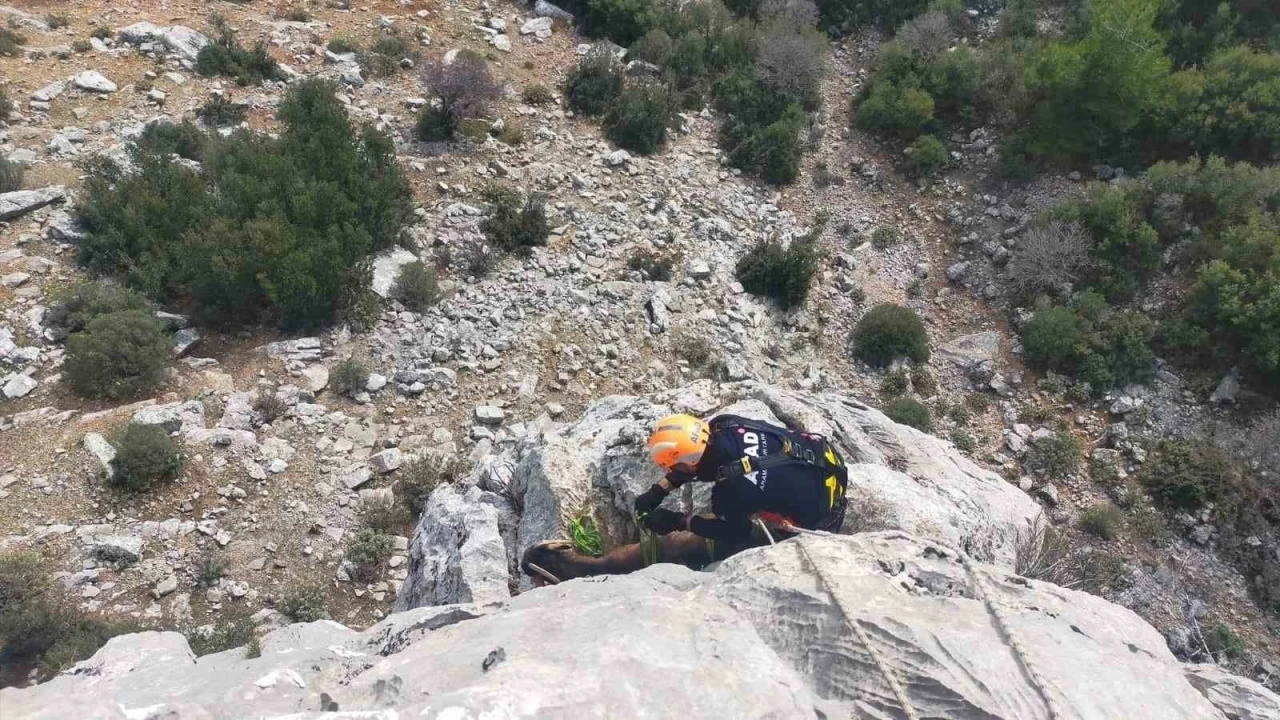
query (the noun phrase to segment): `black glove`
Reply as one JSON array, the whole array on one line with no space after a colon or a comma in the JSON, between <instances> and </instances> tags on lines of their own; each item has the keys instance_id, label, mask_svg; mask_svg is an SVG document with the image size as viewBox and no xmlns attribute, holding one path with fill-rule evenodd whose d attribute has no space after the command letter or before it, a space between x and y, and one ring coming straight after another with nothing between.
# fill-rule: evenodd
<instances>
[{"instance_id":1,"label":"black glove","mask_svg":"<svg viewBox=\"0 0 1280 720\"><path fill-rule=\"evenodd\" d=\"M674 470L666 474L666 479L673 489L678 489L688 482L696 479L696 474Z\"/></svg>"},{"instance_id":2,"label":"black glove","mask_svg":"<svg viewBox=\"0 0 1280 720\"><path fill-rule=\"evenodd\" d=\"M646 528L658 535L665 535L677 530L687 530L687 519L683 514L661 508L657 508L649 512L643 517L642 521Z\"/></svg>"},{"instance_id":3,"label":"black glove","mask_svg":"<svg viewBox=\"0 0 1280 720\"><path fill-rule=\"evenodd\" d=\"M636 513L640 515L644 515L658 508L668 494L668 491L656 483L636 499L634 506Z\"/></svg>"}]
</instances>

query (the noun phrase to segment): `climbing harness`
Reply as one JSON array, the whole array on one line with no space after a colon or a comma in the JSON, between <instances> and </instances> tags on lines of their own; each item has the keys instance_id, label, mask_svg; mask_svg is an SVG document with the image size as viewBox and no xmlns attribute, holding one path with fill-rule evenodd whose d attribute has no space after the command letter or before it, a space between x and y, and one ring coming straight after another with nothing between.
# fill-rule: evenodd
<instances>
[{"instance_id":1,"label":"climbing harness","mask_svg":"<svg viewBox=\"0 0 1280 720\"><path fill-rule=\"evenodd\" d=\"M1048 690L1049 684L1031 659L1002 609L993 599L986 580L974 565L972 558L967 554L937 543L946 551L958 558L972 581L976 594L993 620L996 629L1011 650L1015 659L1026 675L1029 682L1044 703L1050 720L1062 720L1067 717L1061 710L1056 700ZM901 684L875 648L866 632L855 622L839 600L821 568L814 560L803 543L797 543L806 560L814 570L820 582L833 601L848 626L867 650L874 664L885 679L908 720L919 720L919 716L911 705ZM779 528L792 533L829 538L833 533L802 528L786 523ZM761 519L757 519L772 544L773 539Z\"/></svg>"}]
</instances>

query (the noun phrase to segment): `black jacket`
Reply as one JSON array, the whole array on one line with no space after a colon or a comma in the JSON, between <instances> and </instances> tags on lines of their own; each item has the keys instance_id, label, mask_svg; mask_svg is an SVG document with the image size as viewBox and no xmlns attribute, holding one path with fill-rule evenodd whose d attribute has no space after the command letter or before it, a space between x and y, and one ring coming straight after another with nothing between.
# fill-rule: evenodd
<instances>
[{"instance_id":1,"label":"black jacket","mask_svg":"<svg viewBox=\"0 0 1280 720\"><path fill-rule=\"evenodd\" d=\"M829 446L823 439L737 416L721 415L710 421L708 445L693 474L670 473L667 480L677 487L688 481L715 483L712 492L712 510L714 518L696 516L690 519L689 530L703 537L724 542L744 541L751 536L751 517L760 512L770 512L787 517L797 526L811 529L819 527L830 515L838 499L842 503L846 478L842 462L811 464L796 461L747 474L722 478L722 467L738 465L742 458L765 458L783 452L783 440L814 447L820 457ZM838 491L833 489L831 477L838 477Z\"/></svg>"}]
</instances>

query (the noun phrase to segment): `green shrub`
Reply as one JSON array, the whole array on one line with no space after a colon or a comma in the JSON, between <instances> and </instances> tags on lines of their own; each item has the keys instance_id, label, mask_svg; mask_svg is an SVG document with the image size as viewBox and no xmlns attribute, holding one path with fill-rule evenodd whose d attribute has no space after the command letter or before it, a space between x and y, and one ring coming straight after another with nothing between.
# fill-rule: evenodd
<instances>
[{"instance_id":1,"label":"green shrub","mask_svg":"<svg viewBox=\"0 0 1280 720\"><path fill-rule=\"evenodd\" d=\"M131 148L134 167L127 172L109 161L93 162L77 212L88 232L79 249L81 262L96 272L119 275L124 282L154 298L189 301L197 314L217 322L273 320L287 327L308 327L330 321L369 284L368 256L393 244L410 216L410 188L399 168L391 140L371 128L353 129L330 81L306 80L294 83L277 111L282 125L278 137L249 133L205 140L203 165L197 170L173 161L155 142L143 141Z\"/></svg>"},{"instance_id":2,"label":"green shrub","mask_svg":"<svg viewBox=\"0 0 1280 720\"><path fill-rule=\"evenodd\" d=\"M607 137L620 147L643 154L651 154L657 151L665 140L667 121L670 113L669 94L665 86L655 83L638 83L626 87L613 103L604 121Z\"/></svg>"},{"instance_id":3,"label":"green shrub","mask_svg":"<svg viewBox=\"0 0 1280 720\"><path fill-rule=\"evenodd\" d=\"M776 16L762 22L758 39L759 45L755 60L754 73L762 84L781 95L790 103L795 103L807 109L816 109L821 103L821 84L826 71L826 56L829 40L810 26L804 26L789 18Z\"/></svg>"},{"instance_id":4,"label":"green shrub","mask_svg":"<svg viewBox=\"0 0 1280 720\"><path fill-rule=\"evenodd\" d=\"M327 49L331 52L341 55L361 52L361 48L355 40L347 37L335 37L330 40L327 45Z\"/></svg>"},{"instance_id":5,"label":"green shrub","mask_svg":"<svg viewBox=\"0 0 1280 720\"><path fill-rule=\"evenodd\" d=\"M9 28L4 27L0 27L0 55L12 56L18 55L20 46L25 45L27 41L26 37Z\"/></svg>"},{"instance_id":6,"label":"green shrub","mask_svg":"<svg viewBox=\"0 0 1280 720\"><path fill-rule=\"evenodd\" d=\"M671 342L674 353L692 369L702 376L707 377L714 377L718 375L722 367L723 362L717 349L708 338L703 335L681 329L671 334Z\"/></svg>"},{"instance_id":7,"label":"green shrub","mask_svg":"<svg viewBox=\"0 0 1280 720\"><path fill-rule=\"evenodd\" d=\"M923 397L929 397L935 394L937 390L937 383L933 376L925 366L916 366L911 369L910 376L911 384L917 394Z\"/></svg>"},{"instance_id":8,"label":"green shrub","mask_svg":"<svg viewBox=\"0 0 1280 720\"><path fill-rule=\"evenodd\" d=\"M459 458L442 459L430 455L412 458L399 469L393 491L403 504L415 511L420 511L427 501L431 493L442 483L454 483L466 470L465 461Z\"/></svg>"},{"instance_id":9,"label":"green shrub","mask_svg":"<svg viewBox=\"0 0 1280 720\"><path fill-rule=\"evenodd\" d=\"M977 439L970 433L958 429L952 431L949 435L949 439L957 449L967 454L971 454L977 450Z\"/></svg>"},{"instance_id":10,"label":"green shrub","mask_svg":"<svg viewBox=\"0 0 1280 720\"><path fill-rule=\"evenodd\" d=\"M854 356L874 367L885 367L901 356L914 362L921 363L927 361L930 355L927 333L918 314L910 308L889 304L882 304L872 308L859 320L852 334Z\"/></svg>"},{"instance_id":11,"label":"green shrub","mask_svg":"<svg viewBox=\"0 0 1280 720\"><path fill-rule=\"evenodd\" d=\"M423 312L439 300L439 287L435 268L426 265L419 260L400 266L398 274L391 289L391 296L413 311Z\"/></svg>"},{"instance_id":12,"label":"green shrub","mask_svg":"<svg viewBox=\"0 0 1280 720\"><path fill-rule=\"evenodd\" d=\"M1074 472L1079 468L1082 458L1081 441L1069 431L1061 430L1048 435L1034 439L1029 445L1023 460L1025 465L1032 471L1050 478L1061 478Z\"/></svg>"},{"instance_id":13,"label":"green shrub","mask_svg":"<svg viewBox=\"0 0 1280 720\"><path fill-rule=\"evenodd\" d=\"M170 343L159 323L149 312L131 310L101 315L89 320L82 331L73 334L67 339L63 376L68 385L74 392L87 397L122 398L139 396L149 392L163 381L165 367L170 354Z\"/></svg>"},{"instance_id":14,"label":"green shrub","mask_svg":"<svg viewBox=\"0 0 1280 720\"><path fill-rule=\"evenodd\" d=\"M1154 375L1155 361L1151 346L1155 327L1147 316L1134 312L1118 312L1108 307L1100 295L1086 293L1072 301L1071 305L1046 308L1035 313L1023 329L1022 338L1028 364L1037 369L1059 372L1088 383L1097 392L1135 382L1144 382Z\"/></svg>"},{"instance_id":15,"label":"green shrub","mask_svg":"<svg viewBox=\"0 0 1280 720\"><path fill-rule=\"evenodd\" d=\"M352 397L365 391L369 377L369 372L366 366L355 358L347 358L336 365L330 375L330 386L337 394Z\"/></svg>"},{"instance_id":16,"label":"green shrub","mask_svg":"<svg viewBox=\"0 0 1280 720\"><path fill-rule=\"evenodd\" d=\"M139 627L128 622L105 620L86 615L73 604L57 595L51 580L51 573L38 556L26 553L8 553L0 556L0 644L5 662L9 668L33 667L37 672L36 679L43 680L92 655L113 636L140 631Z\"/></svg>"},{"instance_id":17,"label":"green shrub","mask_svg":"<svg viewBox=\"0 0 1280 720\"><path fill-rule=\"evenodd\" d=\"M287 404L271 388L260 388L254 400L253 407L262 423L269 424L283 416L287 410Z\"/></svg>"},{"instance_id":18,"label":"green shrub","mask_svg":"<svg viewBox=\"0 0 1280 720\"><path fill-rule=\"evenodd\" d=\"M210 126L238 125L245 120L247 113L247 105L233 102L226 93L212 95L201 107L196 109L196 115Z\"/></svg>"},{"instance_id":19,"label":"green shrub","mask_svg":"<svg viewBox=\"0 0 1280 720\"><path fill-rule=\"evenodd\" d=\"M61 326L73 333L83 330L90 321L100 316L127 311L150 312L150 306L145 297L134 291L111 284L96 282L84 282L71 287L55 297L46 317L50 324Z\"/></svg>"},{"instance_id":20,"label":"green shrub","mask_svg":"<svg viewBox=\"0 0 1280 720\"><path fill-rule=\"evenodd\" d=\"M1114 540L1117 536L1119 527L1123 521L1123 517L1120 511L1108 504L1100 504L1092 507L1082 513L1076 522L1081 530L1093 536L1106 541Z\"/></svg>"},{"instance_id":21,"label":"green shrub","mask_svg":"<svg viewBox=\"0 0 1280 720\"><path fill-rule=\"evenodd\" d=\"M524 88L522 92L522 100L527 104L536 106L551 103L554 98L551 90L543 84L534 84Z\"/></svg>"},{"instance_id":22,"label":"green shrub","mask_svg":"<svg viewBox=\"0 0 1280 720\"><path fill-rule=\"evenodd\" d=\"M592 37L607 37L623 47L629 46L645 34L658 23L659 5L648 0L587 0L587 12L585 18L585 29Z\"/></svg>"},{"instance_id":23,"label":"green shrub","mask_svg":"<svg viewBox=\"0 0 1280 720\"><path fill-rule=\"evenodd\" d=\"M1052 212L1052 218L1082 226L1092 238L1089 249L1093 262L1084 282L1113 300L1131 297L1160 267L1162 251L1157 233L1146 220L1141 191L1135 188L1094 185L1084 200L1058 206Z\"/></svg>"},{"instance_id":24,"label":"green shrub","mask_svg":"<svg viewBox=\"0 0 1280 720\"><path fill-rule=\"evenodd\" d=\"M401 61L414 55L413 47L403 38L395 34L380 36L373 44L368 52L357 52L357 61L364 73L374 78L390 76L396 73L401 67Z\"/></svg>"},{"instance_id":25,"label":"green shrub","mask_svg":"<svg viewBox=\"0 0 1280 720\"><path fill-rule=\"evenodd\" d=\"M1239 495L1237 488L1239 481L1237 471L1226 454L1221 449L1209 444L1178 440L1166 440L1158 444L1143 466L1139 479L1157 503L1168 509L1195 512L1209 503L1215 503Z\"/></svg>"},{"instance_id":26,"label":"green shrub","mask_svg":"<svg viewBox=\"0 0 1280 720\"><path fill-rule=\"evenodd\" d=\"M876 78L860 94L854 109L854 125L860 129L895 135L908 139L919 135L933 119L934 105L933 98L916 84L897 84Z\"/></svg>"},{"instance_id":27,"label":"green shrub","mask_svg":"<svg viewBox=\"0 0 1280 720\"><path fill-rule=\"evenodd\" d=\"M887 398L895 398L906 394L911 388L911 382L908 374L903 368L886 373L881 383L880 394Z\"/></svg>"},{"instance_id":28,"label":"green shrub","mask_svg":"<svg viewBox=\"0 0 1280 720\"><path fill-rule=\"evenodd\" d=\"M423 108L415 125L415 136L420 140L426 142L442 142L450 140L454 135L455 130L447 113L441 108L429 105Z\"/></svg>"},{"instance_id":29,"label":"green shrub","mask_svg":"<svg viewBox=\"0 0 1280 720\"><path fill-rule=\"evenodd\" d=\"M107 40L113 36L112 30L106 26L97 26L91 32L90 37L102 40Z\"/></svg>"},{"instance_id":30,"label":"green shrub","mask_svg":"<svg viewBox=\"0 0 1280 720\"><path fill-rule=\"evenodd\" d=\"M0 158L0 193L4 193L16 191L21 189L25 174L25 169L23 165Z\"/></svg>"},{"instance_id":31,"label":"green shrub","mask_svg":"<svg viewBox=\"0 0 1280 720\"><path fill-rule=\"evenodd\" d=\"M45 16L45 21L50 29L61 29L70 26L70 19L65 13L50 13Z\"/></svg>"},{"instance_id":32,"label":"green shrub","mask_svg":"<svg viewBox=\"0 0 1280 720\"><path fill-rule=\"evenodd\" d=\"M490 244L506 252L528 253L532 247L545 245L551 231L545 213L545 198L538 194L531 194L523 200L518 190L500 185L491 185L483 190L482 197L490 206L490 213L480 224L480 229Z\"/></svg>"},{"instance_id":33,"label":"green shrub","mask_svg":"<svg viewBox=\"0 0 1280 720\"><path fill-rule=\"evenodd\" d=\"M183 633L193 654L199 657L247 646L255 639L255 624L249 614L230 617L221 617L211 627L202 630L198 628L189 630Z\"/></svg>"},{"instance_id":34,"label":"green shrub","mask_svg":"<svg viewBox=\"0 0 1280 720\"><path fill-rule=\"evenodd\" d=\"M181 472L184 460L182 455L162 426L129 423L115 437L113 443L117 453L112 463L113 473L108 482L112 486L133 492L149 490L154 485L174 479Z\"/></svg>"},{"instance_id":35,"label":"green shrub","mask_svg":"<svg viewBox=\"0 0 1280 720\"><path fill-rule=\"evenodd\" d=\"M806 237L796 237L786 246L775 240L765 240L758 243L738 261L734 274L747 292L768 297L776 301L782 309L787 310L802 305L807 297L819 259L817 241Z\"/></svg>"},{"instance_id":36,"label":"green shrub","mask_svg":"<svg viewBox=\"0 0 1280 720\"><path fill-rule=\"evenodd\" d=\"M79 53L83 54L92 50L92 43L87 40L80 39L81 40L74 40L71 46L73 52Z\"/></svg>"},{"instance_id":37,"label":"green shrub","mask_svg":"<svg viewBox=\"0 0 1280 720\"><path fill-rule=\"evenodd\" d=\"M1280 68L1280 54L1258 52L1244 45L1216 52L1203 69L1193 68L1176 74L1172 81L1174 99L1163 122L1168 136L1159 139L1203 156L1212 153L1230 158L1265 163L1280 152Z\"/></svg>"},{"instance_id":38,"label":"green shrub","mask_svg":"<svg viewBox=\"0 0 1280 720\"><path fill-rule=\"evenodd\" d=\"M906 166L909 173L917 177L928 177L947 165L950 159L949 155L942 142L932 135L922 135L911 143L907 150Z\"/></svg>"},{"instance_id":39,"label":"green shrub","mask_svg":"<svg viewBox=\"0 0 1280 720\"><path fill-rule=\"evenodd\" d=\"M664 66L671 55L674 47L674 41L663 29L654 29L647 33L633 44L629 50L629 56L647 62L660 66Z\"/></svg>"},{"instance_id":40,"label":"green shrub","mask_svg":"<svg viewBox=\"0 0 1280 720\"><path fill-rule=\"evenodd\" d=\"M915 428L924 432L932 432L933 424L928 408L916 400L909 398L898 398L885 405L882 411L887 417L897 423Z\"/></svg>"},{"instance_id":41,"label":"green shrub","mask_svg":"<svg viewBox=\"0 0 1280 720\"><path fill-rule=\"evenodd\" d=\"M497 132L496 136L499 141L510 146L516 146L524 143L525 137L525 131L521 124L508 120L503 125L500 131Z\"/></svg>"},{"instance_id":42,"label":"green shrub","mask_svg":"<svg viewBox=\"0 0 1280 720\"><path fill-rule=\"evenodd\" d=\"M816 4L819 12L819 25L824 29L833 29L838 33L846 32L856 27L873 23L888 28L896 28L906 21L924 12L929 5L929 0L907 0L903 2L895 2L888 0L818 0Z\"/></svg>"},{"instance_id":43,"label":"green shrub","mask_svg":"<svg viewBox=\"0 0 1280 720\"><path fill-rule=\"evenodd\" d=\"M196 61L197 72L204 77L223 76L234 79L239 85L261 84L266 81L284 79L283 74L275 60L270 56L266 43L259 40L250 51L239 45L232 30L223 18L215 14L211 21L213 32L212 41L199 51Z\"/></svg>"},{"instance_id":44,"label":"green shrub","mask_svg":"<svg viewBox=\"0 0 1280 720\"><path fill-rule=\"evenodd\" d=\"M1221 623L1217 623L1209 629L1205 635L1204 640L1210 652L1215 658L1215 663L1218 658L1237 659L1243 656L1247 649L1241 637L1230 627Z\"/></svg>"},{"instance_id":45,"label":"green shrub","mask_svg":"<svg viewBox=\"0 0 1280 720\"><path fill-rule=\"evenodd\" d=\"M896 244L900 241L900 234L896 227L889 226L881 226L872 233L871 240L872 245L879 249L884 249Z\"/></svg>"},{"instance_id":46,"label":"green shrub","mask_svg":"<svg viewBox=\"0 0 1280 720\"><path fill-rule=\"evenodd\" d=\"M414 520L407 507L398 503L394 497L388 498L376 495L375 499L361 501L360 518L361 526L388 535L399 535L405 532L410 523Z\"/></svg>"},{"instance_id":47,"label":"green shrub","mask_svg":"<svg viewBox=\"0 0 1280 720\"><path fill-rule=\"evenodd\" d=\"M226 568L217 555L211 552L206 552L199 560L193 571L194 583L197 588L209 588L216 587L219 581L226 576Z\"/></svg>"},{"instance_id":48,"label":"green shrub","mask_svg":"<svg viewBox=\"0 0 1280 720\"><path fill-rule=\"evenodd\" d=\"M302 6L292 4L276 10L275 17L280 20L292 22L306 23L310 21L310 15Z\"/></svg>"},{"instance_id":49,"label":"green shrub","mask_svg":"<svg viewBox=\"0 0 1280 720\"><path fill-rule=\"evenodd\" d=\"M307 623L330 618L323 588L313 585L298 588L285 597L277 604L276 609L293 623Z\"/></svg>"},{"instance_id":50,"label":"green shrub","mask_svg":"<svg viewBox=\"0 0 1280 720\"><path fill-rule=\"evenodd\" d=\"M364 582L371 582L375 577L378 569L391 556L393 548L393 540L390 535L370 527L362 527L346 551L346 560L355 566L355 579Z\"/></svg>"},{"instance_id":51,"label":"green shrub","mask_svg":"<svg viewBox=\"0 0 1280 720\"><path fill-rule=\"evenodd\" d=\"M6 121L10 119L14 108L13 103L10 101L4 88L0 88L0 121Z\"/></svg>"},{"instance_id":52,"label":"green shrub","mask_svg":"<svg viewBox=\"0 0 1280 720\"><path fill-rule=\"evenodd\" d=\"M136 145L141 152L157 156L177 155L182 158L199 162L204 160L208 138L202 130L188 120L181 123L158 122L150 125L143 131L136 141Z\"/></svg>"},{"instance_id":53,"label":"green shrub","mask_svg":"<svg viewBox=\"0 0 1280 720\"><path fill-rule=\"evenodd\" d=\"M622 94L624 83L624 71L622 65L608 48L602 45L596 45L588 52L570 74L566 82L565 93L569 108L578 114L590 117L603 115L610 110L617 98Z\"/></svg>"}]
</instances>

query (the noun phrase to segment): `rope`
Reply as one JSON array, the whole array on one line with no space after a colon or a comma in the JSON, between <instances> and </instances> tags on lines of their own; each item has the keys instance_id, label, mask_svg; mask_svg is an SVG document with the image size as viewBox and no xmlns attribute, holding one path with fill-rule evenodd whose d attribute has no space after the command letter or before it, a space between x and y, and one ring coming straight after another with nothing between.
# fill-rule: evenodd
<instances>
[{"instance_id":1,"label":"rope","mask_svg":"<svg viewBox=\"0 0 1280 720\"><path fill-rule=\"evenodd\" d=\"M935 543L959 558L962 565L972 580L976 594L993 620L996 629L1012 652L1033 688L1045 704L1050 720L1062 720L1068 716L1061 711L1056 700L1048 690L1049 684L1031 659L1007 618L1003 610L993 599L985 578L978 570L970 556L939 543ZM909 720L919 720L913 709L909 704L901 687L870 642L869 636L858 626L850 621L850 616L841 604L819 566L813 560L802 542L798 544L806 558L833 599L848 625L871 654L873 660L888 682ZM803 535L832 536L832 533L789 526L785 530Z\"/></svg>"},{"instance_id":2,"label":"rope","mask_svg":"<svg viewBox=\"0 0 1280 720\"><path fill-rule=\"evenodd\" d=\"M833 586L827 579L820 566L813 560L803 542L797 544L828 594L843 618L845 625L851 630L866 649L872 661L887 683L895 698L908 720L919 720L919 716L911 705L904 689L888 665L873 644L870 637L858 624L853 621L836 594ZM821 531L803 531L798 528L791 528L806 534L817 534Z\"/></svg>"}]
</instances>

